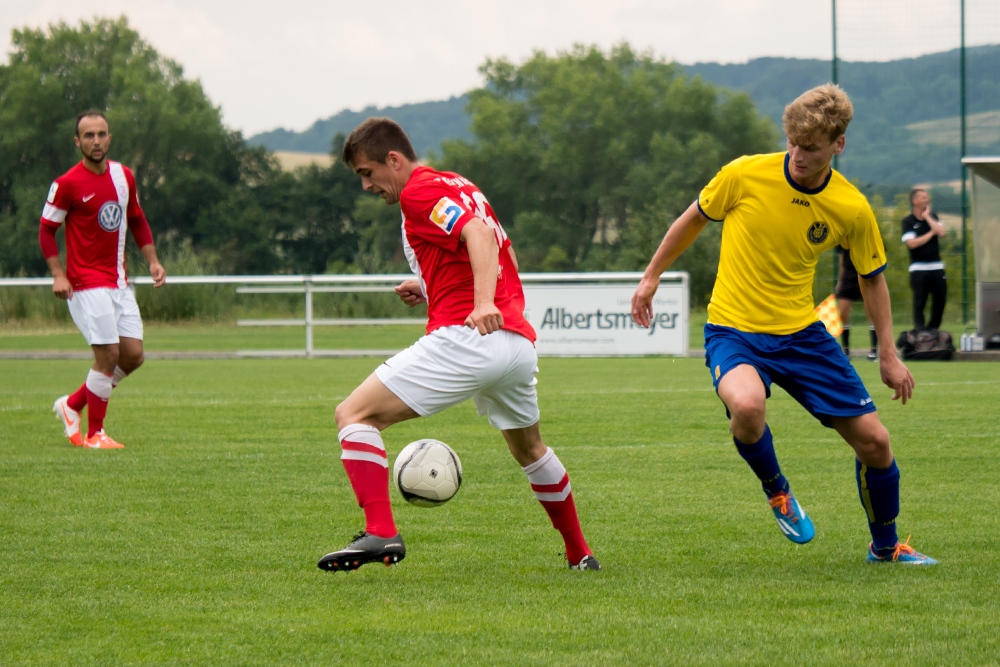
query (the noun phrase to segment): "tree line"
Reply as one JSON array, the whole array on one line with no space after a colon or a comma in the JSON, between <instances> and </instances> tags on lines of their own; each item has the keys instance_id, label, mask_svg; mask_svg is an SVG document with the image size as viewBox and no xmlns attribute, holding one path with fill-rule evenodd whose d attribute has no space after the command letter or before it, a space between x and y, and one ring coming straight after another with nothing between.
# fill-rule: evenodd
<instances>
[{"instance_id":1,"label":"tree line","mask_svg":"<svg viewBox=\"0 0 1000 667\"><path fill-rule=\"evenodd\" d=\"M133 167L145 211L168 268L173 250L194 253L204 271L238 274L269 273L386 272L406 270L399 239L399 210L362 191L359 180L343 163L282 172L265 148L249 146L239 132L228 130L198 81L184 78L182 66L158 54L123 18L14 31L9 62L0 72L0 275L45 275L46 268L37 244L38 218L50 182L80 159L72 140L76 113L88 108L105 109L113 137L111 157ZM582 46L551 56L538 52L520 65L505 59L487 61L481 69L485 85L469 94L471 140L447 140L429 160L435 167L462 173L482 188L515 245L524 271L642 269L668 226L723 164L742 154L772 151L780 135L771 121L759 115L746 93L734 93L685 76L679 67L621 44L608 51ZM694 302L705 302L713 284L721 227L712 225L676 267L691 272ZM344 137L335 137L329 150L338 157Z\"/></svg>"},{"instance_id":2,"label":"tree line","mask_svg":"<svg viewBox=\"0 0 1000 667\"><path fill-rule=\"evenodd\" d=\"M896 193L908 191L915 183L950 181L959 178L958 116L960 109L960 63L958 50L886 62L839 62L839 81L852 98L856 113L848 135L848 149L837 166L843 174L862 183L866 194L880 193L891 201ZM337 131L347 132L368 115L389 115L410 129L416 150L421 156L447 139L473 139L469 132L468 95L450 99L354 112L346 110L317 122L301 133L281 129L252 136L247 142L274 150L326 151ZM765 57L734 64L704 63L678 66L688 78L700 77L718 87L746 92L760 112L779 126L784 107L801 92L831 80L830 60ZM1000 45L969 47L967 58L968 114L1000 111ZM994 155L1000 152L1000 132L983 127L970 130L968 155ZM911 123L951 118L953 130L928 134L907 128Z\"/></svg>"}]
</instances>

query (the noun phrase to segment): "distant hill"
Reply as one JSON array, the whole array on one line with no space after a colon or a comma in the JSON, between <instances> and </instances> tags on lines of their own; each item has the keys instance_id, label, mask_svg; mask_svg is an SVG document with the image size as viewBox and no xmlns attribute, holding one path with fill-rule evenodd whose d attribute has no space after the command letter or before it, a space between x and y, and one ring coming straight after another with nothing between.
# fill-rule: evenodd
<instances>
[{"instance_id":1,"label":"distant hill","mask_svg":"<svg viewBox=\"0 0 1000 667\"><path fill-rule=\"evenodd\" d=\"M855 120L850 127L848 148L838 166L849 177L868 183L904 184L953 180L959 176L957 121L959 110L958 50L887 62L840 62L839 82L850 94L855 107ZM367 117L386 114L406 127L420 156L437 147L444 138L472 138L468 130L469 118L465 113L466 95L447 100L381 108L370 107L357 112L344 110L299 133L281 129L252 136L248 142L275 150L328 152L336 132L347 133ZM742 64L699 63L682 67L688 76L698 76L721 87L748 92L760 112L779 124L783 107L803 91L831 80L830 62L816 59L758 58ZM968 114L979 114L969 135L970 154L1000 154L1000 128L989 113L1000 112L1000 45L969 48L967 54L969 87Z\"/></svg>"},{"instance_id":2,"label":"distant hill","mask_svg":"<svg viewBox=\"0 0 1000 667\"><path fill-rule=\"evenodd\" d=\"M855 105L857 118L861 121L866 113L896 123L909 123L955 116L959 114L959 54L957 50L886 62L859 62L841 61L838 68L839 82L850 94ZM784 106L803 91L829 81L831 77L831 64L829 60L777 58L757 58L743 64L699 63L683 67L690 76L700 76L718 86L748 92L761 112L779 123ZM969 88L969 113L994 110L1000 105L1000 45L967 48Z\"/></svg>"},{"instance_id":3,"label":"distant hill","mask_svg":"<svg viewBox=\"0 0 1000 667\"><path fill-rule=\"evenodd\" d=\"M839 83L850 95L856 112L848 134L848 147L837 166L846 176L863 182L904 184L947 181L959 178L959 50L881 63L865 62L839 62ZM783 107L803 91L831 80L830 61L762 57L743 64L700 63L684 67L687 72L720 86L749 93L760 112L770 117L779 126ZM1000 154L1000 127L991 121L990 112L1000 111L1000 45L967 48L969 154Z\"/></svg>"},{"instance_id":4,"label":"distant hill","mask_svg":"<svg viewBox=\"0 0 1000 667\"><path fill-rule=\"evenodd\" d=\"M422 156L432 149L436 149L444 138L472 138L468 130L470 120L464 109L468 101L466 95L443 100L379 108L372 106L357 112L344 110L326 119L317 121L309 128L301 133L280 129L255 135L248 139L249 145L266 147L270 150L283 150L313 153L325 153L330 151L332 140L338 132L347 134L368 117L379 116L388 116L400 123L406 130L418 154Z\"/></svg>"}]
</instances>

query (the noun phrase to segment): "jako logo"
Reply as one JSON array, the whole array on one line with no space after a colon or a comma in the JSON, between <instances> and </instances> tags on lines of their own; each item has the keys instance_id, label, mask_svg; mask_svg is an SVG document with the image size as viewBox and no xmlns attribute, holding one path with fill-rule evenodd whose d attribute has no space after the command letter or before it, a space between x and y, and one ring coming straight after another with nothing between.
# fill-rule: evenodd
<instances>
[{"instance_id":1,"label":"jako logo","mask_svg":"<svg viewBox=\"0 0 1000 667\"><path fill-rule=\"evenodd\" d=\"M454 226L465 211L462 207L447 197L442 197L432 211L430 217L433 222L442 228L445 232L450 234Z\"/></svg>"},{"instance_id":2,"label":"jako logo","mask_svg":"<svg viewBox=\"0 0 1000 667\"><path fill-rule=\"evenodd\" d=\"M810 203L808 201L797 199L799 198L793 198L792 202L790 203L808 207L810 207Z\"/></svg>"}]
</instances>

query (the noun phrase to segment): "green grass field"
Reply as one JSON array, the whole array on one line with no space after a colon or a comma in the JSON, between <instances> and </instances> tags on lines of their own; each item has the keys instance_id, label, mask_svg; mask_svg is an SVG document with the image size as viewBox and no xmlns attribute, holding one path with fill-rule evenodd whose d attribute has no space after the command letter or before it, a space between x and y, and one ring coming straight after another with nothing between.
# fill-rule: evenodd
<instances>
[{"instance_id":1,"label":"green grass field","mask_svg":"<svg viewBox=\"0 0 1000 667\"><path fill-rule=\"evenodd\" d=\"M377 364L377 360L151 361L114 392L106 428L128 448L93 452L69 446L50 410L53 398L80 385L87 362L0 360L0 665L648 665L809 664L1000 665L1000 578L997 573L1000 520L1000 372L989 363L913 364L917 397L905 407L890 401L873 364L858 364L891 432L903 477L901 534L942 564L924 569L864 564L868 535L848 448L779 390L769 402L770 420L785 473L818 527L815 541L798 547L782 538L755 480L728 440L725 418L700 359L542 359L538 378L544 436L569 469L583 525L605 571L570 572L558 554L562 543L496 434L468 403L432 418L396 425L384 434L391 457L414 438L435 437L450 443L463 459L466 480L455 500L435 510L408 506L393 492L394 509L410 551L398 567L367 566L352 574L325 573L315 568L318 557L343 545L363 523L339 459L332 409Z\"/></svg>"},{"instance_id":2,"label":"green grass field","mask_svg":"<svg viewBox=\"0 0 1000 667\"><path fill-rule=\"evenodd\" d=\"M152 322L144 324L144 348L150 352L234 352L240 350L284 350L305 349L305 327L240 327L230 324L168 324ZM364 349L381 350L402 349L410 345L425 332L423 326L398 325L394 326L314 327L314 348L319 349ZM86 342L74 325L66 326L36 326L0 327L0 351L89 351Z\"/></svg>"}]
</instances>

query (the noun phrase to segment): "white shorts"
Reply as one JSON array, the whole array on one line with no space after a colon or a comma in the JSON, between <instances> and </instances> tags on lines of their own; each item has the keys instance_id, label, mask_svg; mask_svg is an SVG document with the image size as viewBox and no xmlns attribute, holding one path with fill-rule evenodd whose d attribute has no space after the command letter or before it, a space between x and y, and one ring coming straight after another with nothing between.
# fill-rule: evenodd
<instances>
[{"instance_id":1,"label":"white shorts","mask_svg":"<svg viewBox=\"0 0 1000 667\"><path fill-rule=\"evenodd\" d=\"M93 288L73 292L67 304L73 320L89 345L118 344L120 336L143 340L143 326L138 306L133 294L129 288Z\"/></svg>"},{"instance_id":2,"label":"white shorts","mask_svg":"<svg viewBox=\"0 0 1000 667\"><path fill-rule=\"evenodd\" d=\"M536 391L537 354L531 341L519 334L504 329L485 336L464 326L441 327L376 368L375 374L384 385L419 415L430 416L472 398L480 416L487 416L490 424L500 430L530 427L540 419Z\"/></svg>"}]
</instances>

